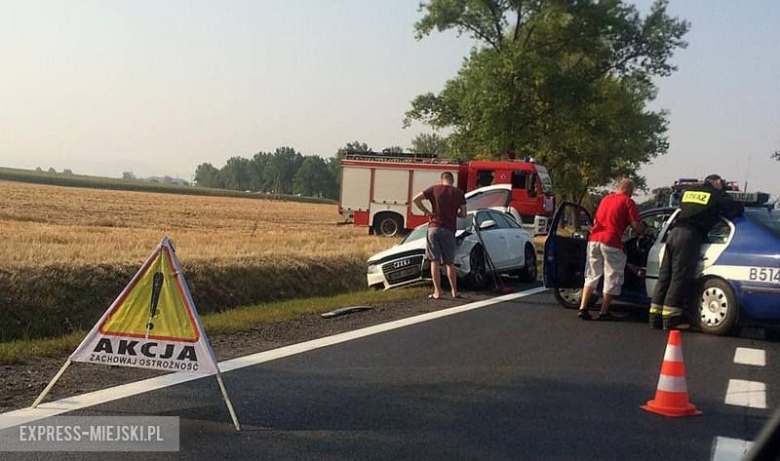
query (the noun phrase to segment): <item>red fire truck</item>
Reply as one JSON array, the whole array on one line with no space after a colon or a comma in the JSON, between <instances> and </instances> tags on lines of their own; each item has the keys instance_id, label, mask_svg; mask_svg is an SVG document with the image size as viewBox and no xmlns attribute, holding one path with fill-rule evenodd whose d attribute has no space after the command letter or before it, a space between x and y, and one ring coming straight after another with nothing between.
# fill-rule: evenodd
<instances>
[{"instance_id":1,"label":"red fire truck","mask_svg":"<svg viewBox=\"0 0 780 461\"><path fill-rule=\"evenodd\" d=\"M524 226L531 229L532 234L546 233L549 220L554 210L551 179L545 167L528 158L521 160L461 162L449 159L440 159L431 154L365 152L346 154L341 161L339 212L346 220L358 226L368 226L371 233L393 237L404 230L412 229L427 221L422 211L411 202L417 192L440 182L440 174L448 170L453 174L457 187L466 192L486 186L498 184L511 184L512 188L509 206L516 210Z\"/></svg>"}]
</instances>

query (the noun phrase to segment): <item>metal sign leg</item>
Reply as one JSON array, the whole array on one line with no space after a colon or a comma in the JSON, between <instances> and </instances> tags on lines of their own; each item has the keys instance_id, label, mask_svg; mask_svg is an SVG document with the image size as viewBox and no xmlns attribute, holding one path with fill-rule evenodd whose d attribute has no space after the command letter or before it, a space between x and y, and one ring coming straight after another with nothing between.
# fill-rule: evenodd
<instances>
[{"instance_id":1,"label":"metal sign leg","mask_svg":"<svg viewBox=\"0 0 780 461\"><path fill-rule=\"evenodd\" d=\"M53 387L58 380L69 366L71 362L69 358L61 368L58 372L38 397L33 403L31 407L36 408L43 400Z\"/></svg>"},{"instance_id":2,"label":"metal sign leg","mask_svg":"<svg viewBox=\"0 0 780 461\"><path fill-rule=\"evenodd\" d=\"M241 431L240 425L228 394L225 387L220 373L217 373L216 377L221 391L226 404L235 427L237 431Z\"/></svg>"}]
</instances>

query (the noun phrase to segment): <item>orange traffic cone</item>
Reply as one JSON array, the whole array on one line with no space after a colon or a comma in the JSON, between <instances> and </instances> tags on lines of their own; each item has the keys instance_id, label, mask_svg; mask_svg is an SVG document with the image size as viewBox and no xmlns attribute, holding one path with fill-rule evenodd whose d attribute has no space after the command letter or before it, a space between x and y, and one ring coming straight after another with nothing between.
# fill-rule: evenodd
<instances>
[{"instance_id":1,"label":"orange traffic cone","mask_svg":"<svg viewBox=\"0 0 780 461\"><path fill-rule=\"evenodd\" d=\"M655 399L648 401L647 405L640 406L645 410L666 416L675 417L701 415L701 411L691 404L688 397L680 331L672 330L669 336L656 392Z\"/></svg>"}]
</instances>

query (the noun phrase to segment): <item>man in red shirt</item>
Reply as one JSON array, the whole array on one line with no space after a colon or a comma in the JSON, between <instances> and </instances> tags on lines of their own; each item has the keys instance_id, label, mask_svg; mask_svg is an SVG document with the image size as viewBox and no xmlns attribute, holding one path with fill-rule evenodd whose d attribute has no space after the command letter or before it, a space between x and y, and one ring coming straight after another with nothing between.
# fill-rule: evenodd
<instances>
[{"instance_id":1,"label":"man in red shirt","mask_svg":"<svg viewBox=\"0 0 780 461\"><path fill-rule=\"evenodd\" d=\"M626 262L626 256L623 250L622 237L626 229L630 224L637 233L644 233L645 225L640 221L638 208L631 197L634 191L634 182L629 179L622 179L619 184L616 191L602 199L595 215L595 220L587 248L587 260L585 274L585 282L582 293L581 304L578 315L582 320L592 320L587 308L589 299L593 290L598 284L600 278L604 275L603 300L599 316L600 321L614 319L609 312L612 297L620 294L622 287Z\"/></svg>"},{"instance_id":2,"label":"man in red shirt","mask_svg":"<svg viewBox=\"0 0 780 461\"><path fill-rule=\"evenodd\" d=\"M445 265L453 299L458 297L457 280L454 264L454 258L456 247L455 233L456 231L457 217L466 218L466 202L464 194L461 190L453 186L454 178L451 172L443 172L441 176L441 183L430 187L419 193L414 197L413 202L429 217L429 222L427 234L426 259L430 261L430 268L434 286L434 292L428 298L439 299L441 295L440 263ZM428 210L421 201L426 198L431 204L432 210Z\"/></svg>"}]
</instances>

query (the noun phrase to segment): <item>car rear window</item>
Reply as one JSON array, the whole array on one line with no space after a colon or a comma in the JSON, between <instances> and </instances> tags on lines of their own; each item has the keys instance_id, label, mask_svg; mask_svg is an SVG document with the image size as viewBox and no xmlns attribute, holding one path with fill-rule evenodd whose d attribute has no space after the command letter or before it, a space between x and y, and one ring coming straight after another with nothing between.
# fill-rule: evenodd
<instances>
[{"instance_id":1,"label":"car rear window","mask_svg":"<svg viewBox=\"0 0 780 461\"><path fill-rule=\"evenodd\" d=\"M752 221L757 223L768 229L776 235L780 237L780 211L776 210L772 211L764 209L757 209L755 210L748 210L745 212L745 216Z\"/></svg>"},{"instance_id":2,"label":"car rear window","mask_svg":"<svg viewBox=\"0 0 780 461\"><path fill-rule=\"evenodd\" d=\"M479 209L497 207L504 207L509 203L510 195L510 191L503 189L495 190L481 192L467 198L467 210L471 211Z\"/></svg>"}]
</instances>

